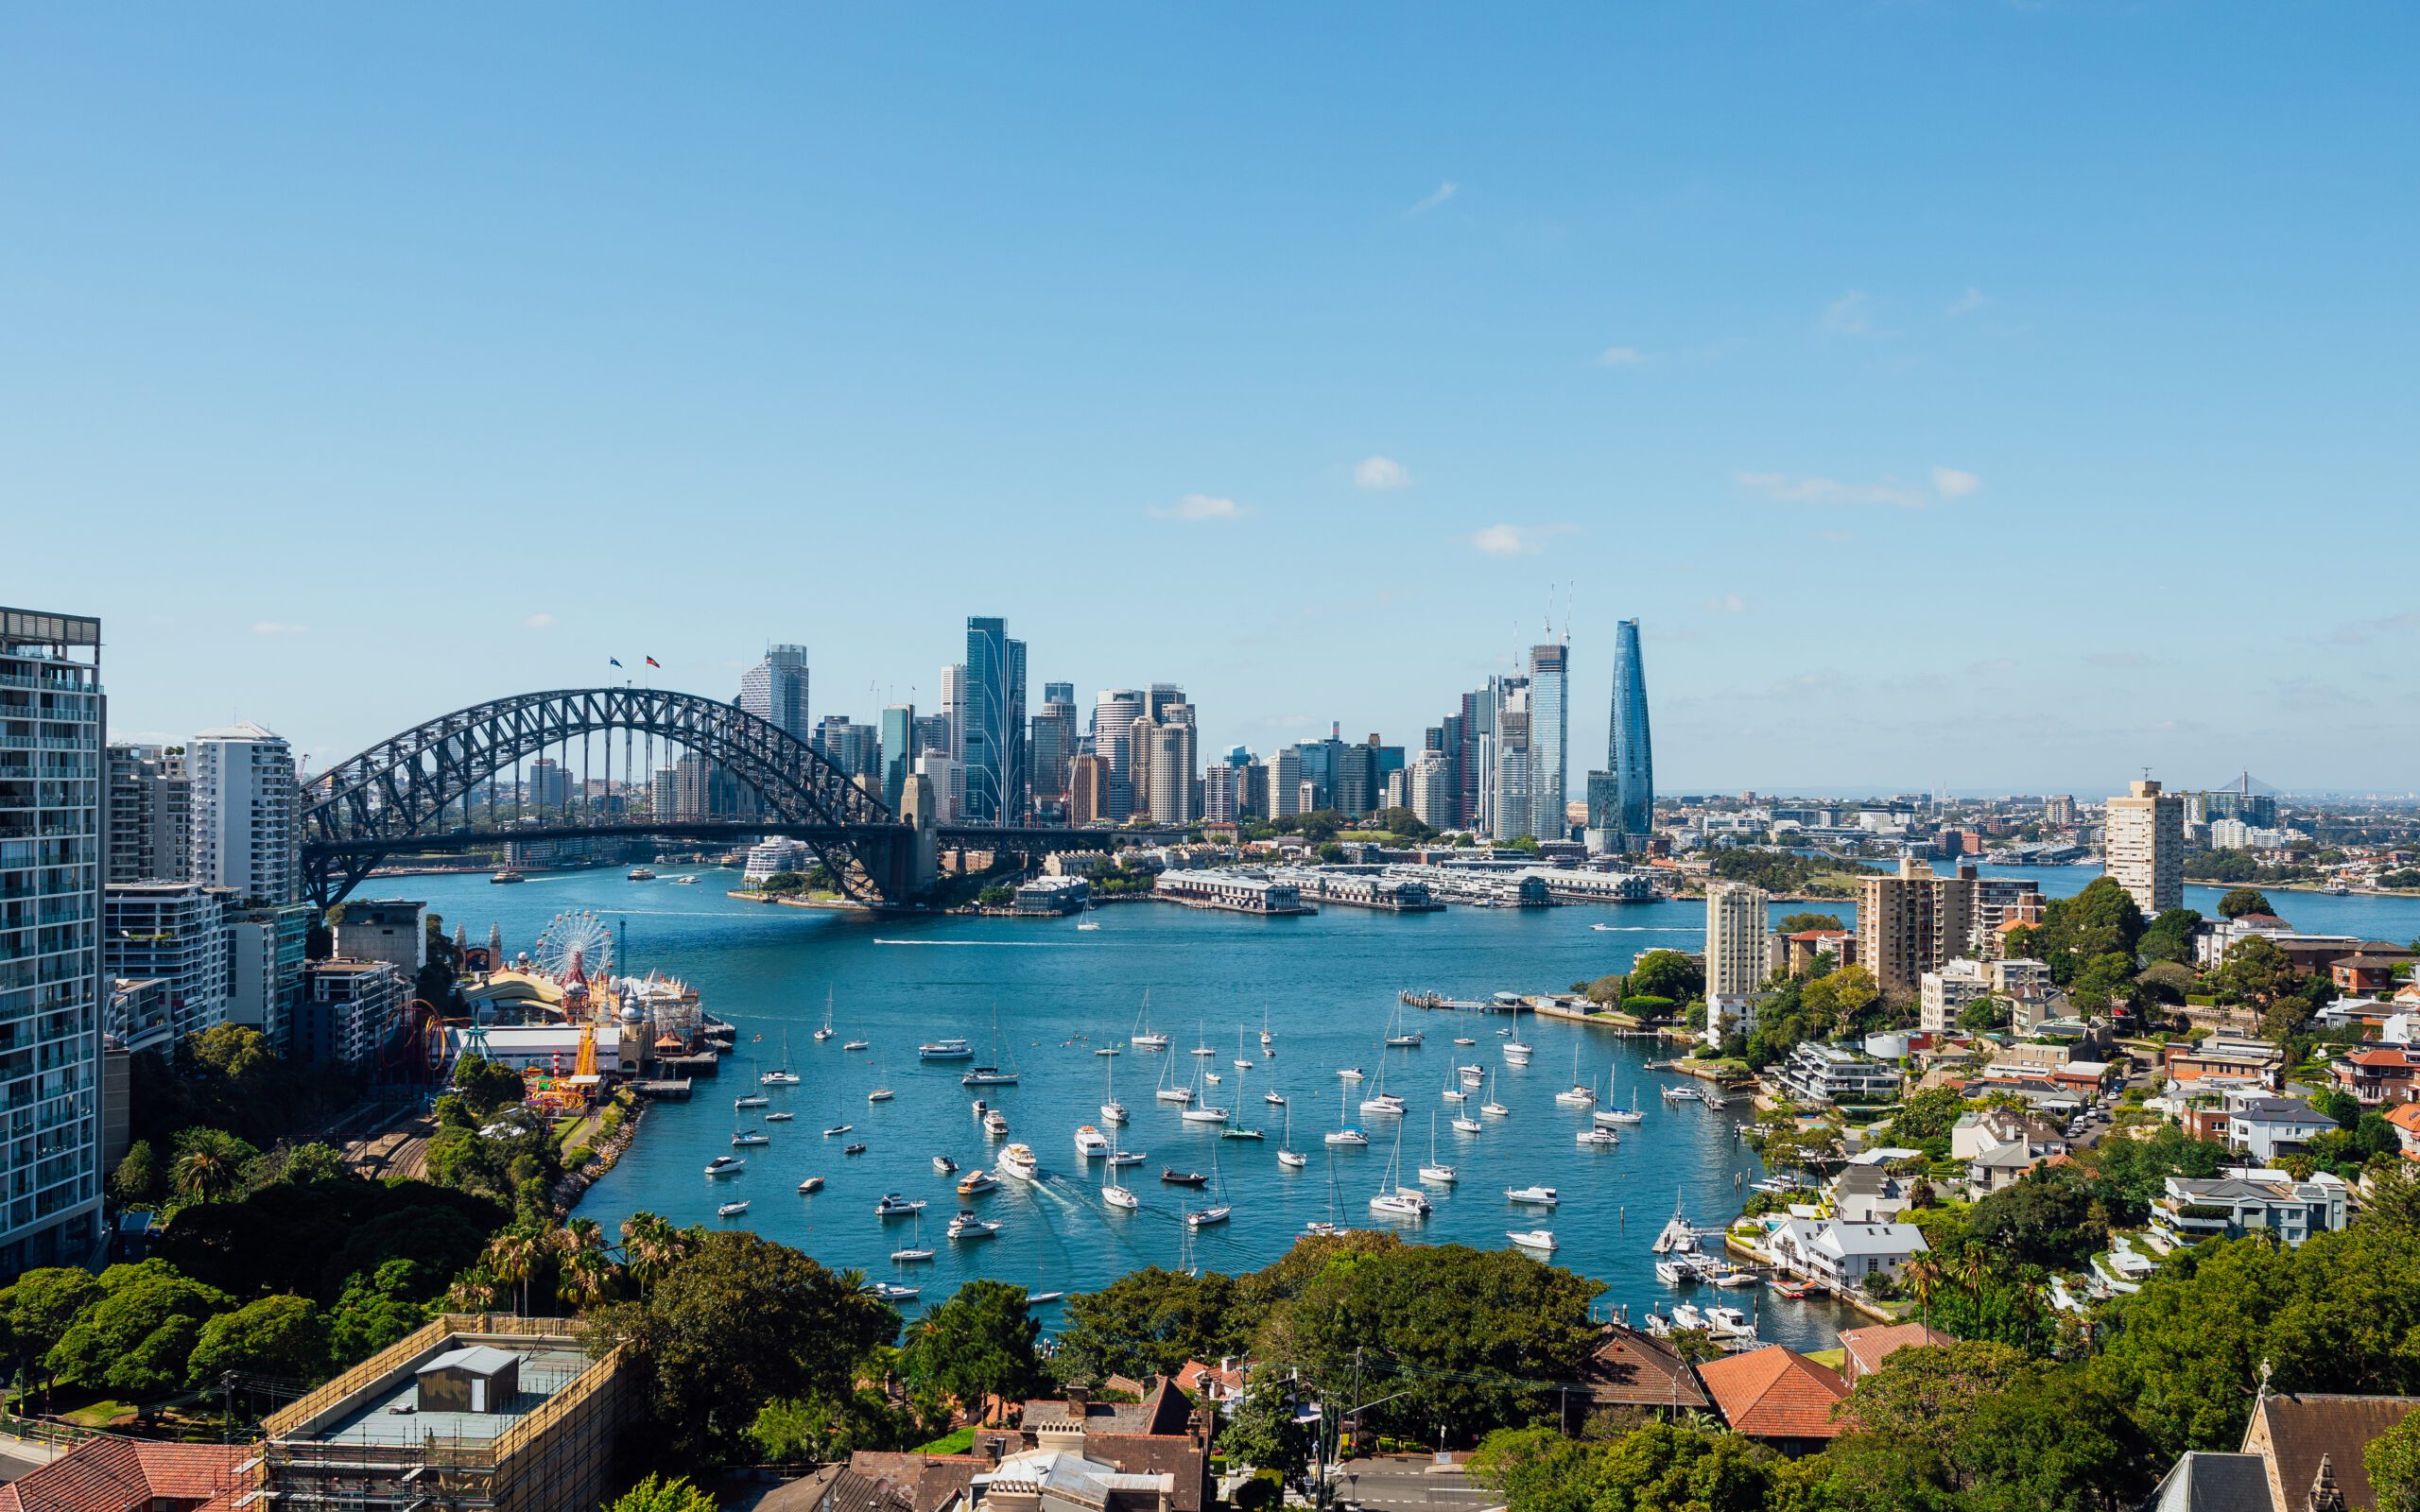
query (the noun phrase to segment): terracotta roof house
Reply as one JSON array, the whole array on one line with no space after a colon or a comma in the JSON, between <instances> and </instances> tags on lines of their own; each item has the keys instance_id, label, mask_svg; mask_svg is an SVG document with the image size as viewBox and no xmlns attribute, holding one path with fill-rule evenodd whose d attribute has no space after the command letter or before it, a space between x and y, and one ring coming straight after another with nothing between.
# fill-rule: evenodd
<instances>
[{"instance_id":1,"label":"terracotta roof house","mask_svg":"<svg viewBox=\"0 0 2420 1512\"><path fill-rule=\"evenodd\" d=\"M1039 1446L1080 1427L1082 1457L1126 1475L1171 1476L1169 1512L1198 1512L1212 1500L1208 1450L1212 1435L1212 1406L1205 1400L1199 1412L1172 1380L1164 1380L1138 1403L1096 1402L1082 1390L1071 1390L1067 1400L1028 1401L1019 1421L1026 1435Z\"/></svg>"},{"instance_id":2,"label":"terracotta roof house","mask_svg":"<svg viewBox=\"0 0 2420 1512\"><path fill-rule=\"evenodd\" d=\"M1582 1370L1591 1408L1629 1407L1668 1414L1707 1411L1714 1405L1703 1385L1677 1352L1646 1332L1616 1324L1604 1328Z\"/></svg>"},{"instance_id":3,"label":"terracotta roof house","mask_svg":"<svg viewBox=\"0 0 2420 1512\"><path fill-rule=\"evenodd\" d=\"M1026 1402L1019 1425L1029 1435L1044 1427L1081 1426L1087 1434L1147 1435L1184 1435L1189 1431L1192 1408L1184 1394L1170 1381L1163 1381L1137 1403L1116 1403L1091 1400L1088 1393L1073 1389L1065 1400L1034 1400Z\"/></svg>"},{"instance_id":4,"label":"terracotta roof house","mask_svg":"<svg viewBox=\"0 0 2420 1512\"><path fill-rule=\"evenodd\" d=\"M879 1499L907 1512L941 1512L966 1500L973 1478L996 1462L993 1453L947 1454L859 1451L852 1452L847 1469ZM1021 1438L1006 1435L1008 1452L1023 1448Z\"/></svg>"},{"instance_id":5,"label":"terracotta roof house","mask_svg":"<svg viewBox=\"0 0 2420 1512\"><path fill-rule=\"evenodd\" d=\"M1786 1452L1810 1452L1852 1425L1835 1418L1834 1410L1845 1398L1849 1389L1840 1374L1777 1344L1699 1365L1697 1372L1726 1423L1736 1432L1766 1442Z\"/></svg>"},{"instance_id":6,"label":"terracotta roof house","mask_svg":"<svg viewBox=\"0 0 2420 1512\"><path fill-rule=\"evenodd\" d=\"M1228 1358L1214 1366L1196 1360L1188 1360L1172 1378L1179 1387L1194 1398L1206 1398L1222 1405L1241 1399L1247 1380L1248 1366L1245 1362Z\"/></svg>"},{"instance_id":7,"label":"terracotta roof house","mask_svg":"<svg viewBox=\"0 0 2420 1512\"><path fill-rule=\"evenodd\" d=\"M1901 1349L1953 1344L1957 1339L1920 1322L1913 1322L1841 1330L1839 1335L1843 1351L1843 1382L1852 1388L1859 1378L1879 1368L1888 1357Z\"/></svg>"},{"instance_id":8,"label":"terracotta roof house","mask_svg":"<svg viewBox=\"0 0 2420 1512\"><path fill-rule=\"evenodd\" d=\"M192 1512L206 1507L218 1512L251 1490L250 1478L238 1476L238 1467L257 1454L252 1446L191 1444L97 1436L0 1488L0 1512Z\"/></svg>"},{"instance_id":9,"label":"terracotta roof house","mask_svg":"<svg viewBox=\"0 0 2420 1512\"><path fill-rule=\"evenodd\" d=\"M2420 1103L2406 1103L2390 1109L2384 1116L2387 1122L2394 1130L2402 1150L2407 1159L2420 1160Z\"/></svg>"},{"instance_id":10,"label":"terracotta roof house","mask_svg":"<svg viewBox=\"0 0 2420 1512\"><path fill-rule=\"evenodd\" d=\"M2325 1394L2264 1395L2256 1406L2241 1448L2264 1460L2273 1507L2279 1512L2301 1512L2315 1503L2323 1479L2331 1481L2347 1512L2371 1512L2378 1504L2362 1458L2367 1445L2397 1424L2420 1403L2416 1398Z\"/></svg>"}]
</instances>

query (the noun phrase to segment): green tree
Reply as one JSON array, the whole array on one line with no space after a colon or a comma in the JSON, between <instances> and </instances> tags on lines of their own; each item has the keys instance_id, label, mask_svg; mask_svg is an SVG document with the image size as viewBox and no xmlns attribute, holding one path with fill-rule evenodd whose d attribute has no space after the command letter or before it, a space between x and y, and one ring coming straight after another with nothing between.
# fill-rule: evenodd
<instances>
[{"instance_id":1,"label":"green tree","mask_svg":"<svg viewBox=\"0 0 2420 1512\"><path fill-rule=\"evenodd\" d=\"M2217 906L2218 913L2224 919L2232 920L2249 914L2273 915L2274 910L2263 892L2253 886L2235 886L2223 895Z\"/></svg>"},{"instance_id":2,"label":"green tree","mask_svg":"<svg viewBox=\"0 0 2420 1512\"><path fill-rule=\"evenodd\" d=\"M2100 1015L2131 1001L2133 983L2137 970L2132 954L2122 951L2109 951L2087 958L2070 980L2069 992L2075 1006L2085 1015Z\"/></svg>"},{"instance_id":3,"label":"green tree","mask_svg":"<svg viewBox=\"0 0 2420 1512\"><path fill-rule=\"evenodd\" d=\"M1658 1422L1640 1427L1606 1444L1575 1442L1547 1429L1512 1429L1489 1434L1469 1464L1472 1477L1502 1494L1511 1512L1761 1512L1782 1501L1790 1473L1786 1462L1772 1451L1735 1434L1685 1424Z\"/></svg>"},{"instance_id":4,"label":"green tree","mask_svg":"<svg viewBox=\"0 0 2420 1512\"><path fill-rule=\"evenodd\" d=\"M239 1095L250 1093L269 1078L277 1069L278 1057L264 1035L258 1029L233 1023L221 1023L190 1038L186 1044L196 1068L206 1075L228 1084L231 1091Z\"/></svg>"},{"instance_id":5,"label":"green tree","mask_svg":"<svg viewBox=\"0 0 2420 1512\"><path fill-rule=\"evenodd\" d=\"M1263 1366L1253 1369L1241 1400L1236 1404L1219 1432L1218 1444L1232 1462L1275 1471L1288 1483L1299 1481L1311 1462L1313 1427L1298 1419L1297 1400L1290 1382L1271 1368Z\"/></svg>"},{"instance_id":6,"label":"green tree","mask_svg":"<svg viewBox=\"0 0 2420 1512\"><path fill-rule=\"evenodd\" d=\"M644 1302L610 1305L591 1314L591 1349L628 1344L668 1452L702 1462L726 1462L749 1452L749 1430L767 1401L846 1393L872 1350L895 1339L899 1315L866 1288L857 1274L831 1272L806 1256L745 1230L705 1233L685 1262L660 1280Z\"/></svg>"},{"instance_id":7,"label":"green tree","mask_svg":"<svg viewBox=\"0 0 2420 1512\"><path fill-rule=\"evenodd\" d=\"M464 1055L458 1060L452 1084L474 1118L484 1118L504 1108L521 1103L528 1091L524 1076L512 1068L475 1055Z\"/></svg>"},{"instance_id":8,"label":"green tree","mask_svg":"<svg viewBox=\"0 0 2420 1512\"><path fill-rule=\"evenodd\" d=\"M1703 990L1703 969L1696 960L1682 952L1661 949L1647 952L1635 961L1630 973L1630 989L1633 994L1658 996L1678 1004L1701 996Z\"/></svg>"},{"instance_id":9,"label":"green tree","mask_svg":"<svg viewBox=\"0 0 2420 1512\"><path fill-rule=\"evenodd\" d=\"M0 1314L18 1351L36 1360L47 1354L82 1313L106 1294L99 1279L78 1267L43 1267L27 1271L0 1295Z\"/></svg>"},{"instance_id":10,"label":"green tree","mask_svg":"<svg viewBox=\"0 0 2420 1512\"><path fill-rule=\"evenodd\" d=\"M326 1321L309 1299L289 1295L261 1297L232 1311L210 1317L201 1327L187 1362L186 1383L195 1387L209 1384L229 1369L308 1383L319 1380L324 1372L329 1357L329 1334Z\"/></svg>"},{"instance_id":11,"label":"green tree","mask_svg":"<svg viewBox=\"0 0 2420 1512\"><path fill-rule=\"evenodd\" d=\"M2291 992L2296 979L2290 960L2273 941L2256 935L2235 942L2210 978L2222 996L2264 1015Z\"/></svg>"},{"instance_id":12,"label":"green tree","mask_svg":"<svg viewBox=\"0 0 2420 1512\"><path fill-rule=\"evenodd\" d=\"M929 1391L945 1392L988 1422L993 1400L1020 1400L1034 1391L1044 1379L1037 1350L1039 1326L1029 1314L1025 1287L981 1279L965 1282L948 1300L932 1309L911 1332L903 1354L910 1382Z\"/></svg>"},{"instance_id":13,"label":"green tree","mask_svg":"<svg viewBox=\"0 0 2420 1512\"><path fill-rule=\"evenodd\" d=\"M221 1129L194 1126L178 1133L171 1168L173 1187L179 1195L190 1201L212 1202L238 1191L244 1169L259 1154L251 1144Z\"/></svg>"},{"instance_id":14,"label":"green tree","mask_svg":"<svg viewBox=\"0 0 2420 1512\"><path fill-rule=\"evenodd\" d=\"M2012 1382L2029 1373L2026 1356L2002 1343L1958 1342L1940 1346L1904 1348L1891 1352L1880 1368L1861 1376L1853 1390L1851 1411L1862 1431L1913 1441L1939 1454L1947 1454L1978 1401L2005 1389Z\"/></svg>"},{"instance_id":15,"label":"green tree","mask_svg":"<svg viewBox=\"0 0 2420 1512\"><path fill-rule=\"evenodd\" d=\"M1774 926L1775 932L1786 935L1813 931L1840 931L1844 927L1840 915L1828 913L1795 912L1783 917Z\"/></svg>"},{"instance_id":16,"label":"green tree","mask_svg":"<svg viewBox=\"0 0 2420 1512\"><path fill-rule=\"evenodd\" d=\"M1964 1097L1959 1089L1946 1087L1924 1090L1906 1096L1886 1128L1890 1143L1906 1146L1920 1146L1927 1143L1947 1141L1953 1126L1965 1110Z\"/></svg>"},{"instance_id":17,"label":"green tree","mask_svg":"<svg viewBox=\"0 0 2420 1512\"><path fill-rule=\"evenodd\" d=\"M1235 1280L1214 1271L1193 1276L1154 1266L1126 1274L1099 1291L1069 1297L1053 1364L1059 1375L1067 1382L1098 1384L1114 1374L1135 1378L1174 1374L1190 1358L1213 1359L1239 1352L1245 1339L1237 1325Z\"/></svg>"},{"instance_id":18,"label":"green tree","mask_svg":"<svg viewBox=\"0 0 2420 1512\"><path fill-rule=\"evenodd\" d=\"M112 1174L111 1183L112 1194L122 1205L136 1205L155 1201L165 1187L157 1153L148 1141L138 1140L131 1144Z\"/></svg>"},{"instance_id":19,"label":"green tree","mask_svg":"<svg viewBox=\"0 0 2420 1512\"><path fill-rule=\"evenodd\" d=\"M667 1479L652 1472L607 1505L606 1512L717 1512L717 1503L711 1495L692 1484L685 1476Z\"/></svg>"},{"instance_id":20,"label":"green tree","mask_svg":"<svg viewBox=\"0 0 2420 1512\"><path fill-rule=\"evenodd\" d=\"M2203 916L2195 909L2177 907L2162 911L2147 926L2137 943L2138 954L2148 961L2190 964L2194 933L2203 920Z\"/></svg>"},{"instance_id":21,"label":"green tree","mask_svg":"<svg viewBox=\"0 0 2420 1512\"><path fill-rule=\"evenodd\" d=\"M2420 1414L2409 1414L2367 1446L2363 1454L2364 1466L2376 1495L2377 1512L2420 1512Z\"/></svg>"},{"instance_id":22,"label":"green tree","mask_svg":"<svg viewBox=\"0 0 2420 1512\"><path fill-rule=\"evenodd\" d=\"M1882 998L1881 988L1871 971L1863 966L1849 966L1806 983L1800 996L1806 1009L1835 1037L1854 1033Z\"/></svg>"},{"instance_id":23,"label":"green tree","mask_svg":"<svg viewBox=\"0 0 2420 1512\"><path fill-rule=\"evenodd\" d=\"M178 1274L164 1262L157 1259L109 1267L98 1279L102 1295L80 1313L45 1357L45 1365L64 1381L95 1389L104 1388L146 1395L168 1389L185 1380L187 1360L204 1321L234 1305L228 1295Z\"/></svg>"},{"instance_id":24,"label":"green tree","mask_svg":"<svg viewBox=\"0 0 2420 1512\"><path fill-rule=\"evenodd\" d=\"M349 1278L328 1317L329 1351L334 1363L341 1367L359 1362L405 1337L427 1321L431 1307L423 1299L429 1291L418 1262L398 1257L385 1262L371 1275L356 1273Z\"/></svg>"}]
</instances>

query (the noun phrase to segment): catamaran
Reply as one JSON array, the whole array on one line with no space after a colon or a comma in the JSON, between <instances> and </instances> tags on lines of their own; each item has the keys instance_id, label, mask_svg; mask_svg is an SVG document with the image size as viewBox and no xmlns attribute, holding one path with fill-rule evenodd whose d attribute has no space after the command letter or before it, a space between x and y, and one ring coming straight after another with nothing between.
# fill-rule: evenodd
<instances>
[{"instance_id":1,"label":"catamaran","mask_svg":"<svg viewBox=\"0 0 2420 1512\"><path fill-rule=\"evenodd\" d=\"M1154 1032L1150 1029L1148 1016L1150 992L1147 987L1143 995L1141 1007L1133 1029L1130 1034L1128 1043L1138 1050L1166 1051L1169 1042L1167 1034Z\"/></svg>"}]
</instances>

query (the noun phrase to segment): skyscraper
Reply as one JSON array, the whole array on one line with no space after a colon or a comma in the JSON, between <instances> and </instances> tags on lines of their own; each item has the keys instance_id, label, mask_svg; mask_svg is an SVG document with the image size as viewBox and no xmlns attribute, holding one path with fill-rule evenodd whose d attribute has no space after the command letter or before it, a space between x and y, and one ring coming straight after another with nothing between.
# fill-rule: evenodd
<instances>
[{"instance_id":1,"label":"skyscraper","mask_svg":"<svg viewBox=\"0 0 2420 1512\"><path fill-rule=\"evenodd\" d=\"M1716 997L1742 997L1755 992L1768 973L1768 895L1761 889L1746 884L1716 882L1709 885L1706 904L1705 990L1710 1004Z\"/></svg>"},{"instance_id":2,"label":"skyscraper","mask_svg":"<svg viewBox=\"0 0 2420 1512\"><path fill-rule=\"evenodd\" d=\"M2181 905L2184 796L2164 793L2160 782L2146 780L2131 782L2128 795L2109 798L2106 804L2106 873L2128 889L2146 919Z\"/></svg>"},{"instance_id":3,"label":"skyscraper","mask_svg":"<svg viewBox=\"0 0 2420 1512\"><path fill-rule=\"evenodd\" d=\"M0 727L25 733L0 751L0 820L23 838L0 843L0 896L13 901L0 912L0 1022L10 1026L9 1055L0 1060L0 1098L10 1110L12 1135L0 1144L0 1280L36 1266L83 1263L95 1256L100 1234L101 1030L108 1001L102 969L104 803L104 712L99 672L100 624L95 619L0 608Z\"/></svg>"},{"instance_id":4,"label":"skyscraper","mask_svg":"<svg viewBox=\"0 0 2420 1512\"><path fill-rule=\"evenodd\" d=\"M1490 679L1490 728L1482 736L1482 759L1486 771L1483 825L1488 837L1503 842L1532 834L1531 781L1532 689L1527 677L1500 676Z\"/></svg>"},{"instance_id":5,"label":"skyscraper","mask_svg":"<svg viewBox=\"0 0 2420 1512\"><path fill-rule=\"evenodd\" d=\"M1006 637L1004 620L992 615L968 618L966 643L966 721L962 740L965 753L966 823L1009 826L1024 818L1028 805L1028 784L1025 643Z\"/></svg>"},{"instance_id":6,"label":"skyscraper","mask_svg":"<svg viewBox=\"0 0 2420 1512\"><path fill-rule=\"evenodd\" d=\"M190 783L182 753L153 745L112 744L108 748L109 884L190 879Z\"/></svg>"},{"instance_id":7,"label":"skyscraper","mask_svg":"<svg viewBox=\"0 0 2420 1512\"><path fill-rule=\"evenodd\" d=\"M297 774L290 749L285 739L256 725L247 723L202 732L188 743L192 865L196 881L234 889L245 900L277 905L296 899L299 849Z\"/></svg>"},{"instance_id":8,"label":"skyscraper","mask_svg":"<svg viewBox=\"0 0 2420 1512\"><path fill-rule=\"evenodd\" d=\"M1533 645L1530 653L1530 814L1526 832L1542 840L1563 840L1569 830L1566 809L1568 757L1568 713L1567 646L1558 644Z\"/></svg>"},{"instance_id":9,"label":"skyscraper","mask_svg":"<svg viewBox=\"0 0 2420 1512\"><path fill-rule=\"evenodd\" d=\"M1072 765L1079 738L1072 683L1046 683L1044 703L1032 717L1029 756L1034 804L1037 813L1063 821Z\"/></svg>"},{"instance_id":10,"label":"skyscraper","mask_svg":"<svg viewBox=\"0 0 2420 1512\"><path fill-rule=\"evenodd\" d=\"M809 717L807 647L796 644L769 644L763 660L743 674L737 705L744 712L772 723L799 741L810 740L812 730Z\"/></svg>"},{"instance_id":11,"label":"skyscraper","mask_svg":"<svg viewBox=\"0 0 2420 1512\"><path fill-rule=\"evenodd\" d=\"M942 670L941 712L947 728L947 743L943 746L926 747L940 750L961 764L965 754L965 734L968 717L967 688L967 667L963 662L945 666Z\"/></svg>"},{"instance_id":12,"label":"skyscraper","mask_svg":"<svg viewBox=\"0 0 2420 1512\"><path fill-rule=\"evenodd\" d=\"M1135 809L1132 781L1132 731L1134 721L1145 714L1146 696L1138 689L1103 689L1097 696L1093 728L1096 753L1105 762L1109 802L1107 809L1096 817L1122 823Z\"/></svg>"},{"instance_id":13,"label":"skyscraper","mask_svg":"<svg viewBox=\"0 0 2420 1512\"><path fill-rule=\"evenodd\" d=\"M882 799L894 814L898 814L903 787L918 751L915 734L917 720L912 705L889 705L882 711L879 735Z\"/></svg>"},{"instance_id":14,"label":"skyscraper","mask_svg":"<svg viewBox=\"0 0 2420 1512\"><path fill-rule=\"evenodd\" d=\"M1150 816L1155 824L1184 826L1201 817L1195 802L1196 770L1198 763L1197 736L1191 706L1179 701L1164 706L1164 719L1152 727L1150 765Z\"/></svg>"},{"instance_id":15,"label":"skyscraper","mask_svg":"<svg viewBox=\"0 0 2420 1512\"><path fill-rule=\"evenodd\" d=\"M1616 782L1616 808L1620 832L1619 848L1626 850L1643 848L1652 832L1653 777L1649 712L1636 619L1621 621L1617 628L1611 707L1608 767Z\"/></svg>"}]
</instances>

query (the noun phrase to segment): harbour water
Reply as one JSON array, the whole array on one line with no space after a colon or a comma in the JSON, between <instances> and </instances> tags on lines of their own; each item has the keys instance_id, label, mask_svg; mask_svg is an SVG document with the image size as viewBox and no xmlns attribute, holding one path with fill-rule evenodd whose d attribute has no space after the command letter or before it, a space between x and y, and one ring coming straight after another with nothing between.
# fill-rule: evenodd
<instances>
[{"instance_id":1,"label":"harbour water","mask_svg":"<svg viewBox=\"0 0 2420 1512\"><path fill-rule=\"evenodd\" d=\"M476 941L500 921L509 951L523 949L558 911L588 909L627 927L625 969L660 969L695 984L709 1009L739 1026L739 1052L686 1103L657 1106L624 1159L584 1196L579 1211L612 1228L637 1209L686 1223L744 1225L835 1265L944 1297L964 1279L985 1275L1042 1291L1084 1292L1149 1263L1248 1271L1278 1259L1313 1220L1380 1226L1367 1206L1399 1159L1404 1185L1434 1147L1461 1178L1406 1235L1500 1248L1509 1230L1551 1228L1561 1246L1554 1262L1605 1284L1601 1304L1639 1315L1674 1296L1654 1278L1649 1246L1676 1203L1703 1224L1730 1217L1759 1166L1737 1135L1746 1099L1725 1111L1665 1103L1645 1062L1672 1053L1656 1042L1524 1015L1517 1034L1535 1050L1526 1069L1506 1064L1500 1016L1399 1010L1396 993L1409 987L1474 1000L1499 989L1552 990L1625 967L1640 950L1701 944L1703 906L1696 902L1393 915L1334 906L1312 918L1264 919L1142 902L1105 907L1076 920L883 919L751 903L724 896L734 873L703 869L696 885L625 881L618 869L544 874L506 888L473 876L377 879L364 895L418 897ZM987 1141L969 1108L977 1095L1003 1110L1044 1175L967 1203L1002 1226L994 1241L951 1244L942 1229L960 1203L931 1158L989 1168L1003 1142ZM2406 939L2420 934L2420 902L2292 895L2276 901L2298 927ZM1103 1161L1079 1160L1072 1136L1098 1115L1110 1076L1132 1119L1117 1137L1147 1159L1120 1175L1142 1207L1113 1211L1099 1197ZM1721 1298L1757 1309L1764 1337L1802 1348L1827 1348L1843 1316L1833 1304L1789 1302L1761 1288ZM1646 1113L1603 1152L1575 1143L1589 1118L1552 1100L1573 1083L1575 1050L1579 1077ZM1198 1068L1221 1077L1204 1095L1265 1140L1225 1140L1152 1095L1164 1076L1192 1085ZM1021 1078L1016 1086L962 1088L965 1062L920 1063L918 1043L959 1035L989 1059L996 1053ZM1461 1105L1441 1096L1457 1063L1486 1066L1508 1115L1461 1136L1448 1121L1488 1099L1485 1088ZM925 1200L920 1244L939 1252L930 1263L893 1265L890 1253L916 1242L917 1222L873 1212L888 1192ZM742 1125L769 1133L740 1176L710 1180L701 1170ZM801 1085L770 1091L772 1108L735 1113L731 1102L784 1059ZM1188 1239L1181 1213L1217 1199L1234 1206L1232 1220ZM1159 1054L1125 1049L1148 988L1151 1026L1172 1041ZM1503 1191L1537 1183L1559 1189L1553 1212L1509 1204ZM1287 1095L1303 1171L1278 1165L1288 1111L1262 1100L1271 1089ZM1217 1197L1161 1183L1163 1168L1216 1174ZM2091 868L2043 868L2045 891L2070 894L2098 873ZM1407 1106L1400 1118L1360 1111L1381 1079ZM1328 1148L1321 1137L1343 1121L1369 1134L1367 1148ZM1417 1050L1381 1047L1396 1016L1426 1038ZM1847 905L1774 904L1774 917L1804 908L1852 916ZM742 1197L749 1212L719 1220L717 1205ZM2218 891L2193 888L2188 904L2213 909ZM817 1042L829 991L836 1035ZM795 1193L807 1175L825 1177L819 1194ZM796 1121L766 1124L760 1113L787 1108ZM1276 1054L1261 1053L1264 1014Z\"/></svg>"}]
</instances>

